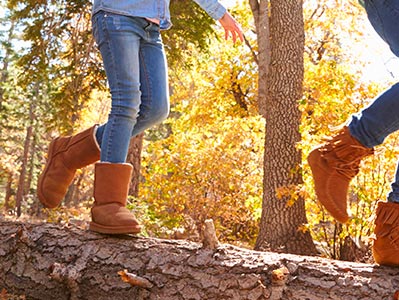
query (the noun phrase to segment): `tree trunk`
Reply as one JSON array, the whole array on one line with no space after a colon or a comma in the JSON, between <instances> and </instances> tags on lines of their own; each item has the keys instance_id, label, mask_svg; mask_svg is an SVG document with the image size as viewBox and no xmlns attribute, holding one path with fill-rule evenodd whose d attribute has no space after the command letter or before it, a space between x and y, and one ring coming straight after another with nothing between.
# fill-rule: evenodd
<instances>
[{"instance_id":1,"label":"tree trunk","mask_svg":"<svg viewBox=\"0 0 399 300\"><path fill-rule=\"evenodd\" d=\"M129 195L131 195L135 197L138 197L139 193L140 171L141 167L141 154L142 150L144 133L142 133L138 135L131 139L127 158L127 162L129 162L133 167L131 182L129 190Z\"/></svg>"},{"instance_id":2,"label":"tree trunk","mask_svg":"<svg viewBox=\"0 0 399 300\"><path fill-rule=\"evenodd\" d=\"M29 155L31 151L31 143L33 139L34 132L33 131L33 125L35 118L35 112L36 105L35 101L38 99L32 98L29 105L29 125L26 131L22 161L21 165L17 190L16 197L16 204L17 216L21 216L21 207L22 201L25 196L27 192L26 187L26 179L29 159ZM38 85L36 88L36 97L38 97L39 91Z\"/></svg>"},{"instance_id":3,"label":"tree trunk","mask_svg":"<svg viewBox=\"0 0 399 300\"><path fill-rule=\"evenodd\" d=\"M302 10L302 1L272 0L270 25L271 39L271 62L267 84L266 129L264 169L264 184L263 207L259 234L256 244L256 249L261 250L271 249L273 251L279 251L298 254L315 254L316 250L309 232L304 229L307 222L303 197L299 193L302 177L300 168L301 162L301 152L295 147L301 138L299 131L301 115L296 103L302 96L302 86L304 74L303 52L304 48L304 28ZM281 197L277 197L277 191L285 190Z\"/></svg>"},{"instance_id":4,"label":"tree trunk","mask_svg":"<svg viewBox=\"0 0 399 300\"><path fill-rule=\"evenodd\" d=\"M18 187L17 186L16 200L16 204L17 216L21 216L21 209L22 201L26 193L25 187L26 187L25 181L26 179L26 173L28 165L28 159L30 146L30 142L32 138L33 133L33 129L32 126L28 126L26 133L26 136L24 145L24 149L21 166L19 174Z\"/></svg>"},{"instance_id":5,"label":"tree trunk","mask_svg":"<svg viewBox=\"0 0 399 300\"><path fill-rule=\"evenodd\" d=\"M258 47L258 53L256 59L258 66L258 104L259 114L266 118L266 110L267 78L269 70L271 52L270 49L269 16L269 0L249 0L250 5L254 18L255 23Z\"/></svg>"},{"instance_id":6,"label":"tree trunk","mask_svg":"<svg viewBox=\"0 0 399 300\"><path fill-rule=\"evenodd\" d=\"M8 210L11 208L10 201L12 194L12 189L13 175L10 171L10 173L7 173L7 181L5 194L4 205L4 211L8 213Z\"/></svg>"},{"instance_id":7,"label":"tree trunk","mask_svg":"<svg viewBox=\"0 0 399 300\"><path fill-rule=\"evenodd\" d=\"M2 294L26 295L26 299L56 300L71 299L100 300L104 299L167 300L211 299L220 300L239 300L288 299L292 300L315 299L349 300L390 299L399 288L399 269L330 260L321 258L251 251L227 245L221 245L214 249L203 248L201 244L185 241L176 241L128 236L112 237L82 230L72 226L61 227L49 224L27 224L8 222L1 222L0 227L0 287ZM123 282L118 272L127 270L129 279L134 280L136 285Z\"/></svg>"},{"instance_id":8,"label":"tree trunk","mask_svg":"<svg viewBox=\"0 0 399 300\"><path fill-rule=\"evenodd\" d=\"M28 164L28 171L26 181L25 190L29 193L31 192L32 184L35 168L36 153L36 149L37 145L36 146L37 141L36 132L37 132L35 127L33 130L33 134L31 143L29 151L29 156L30 158Z\"/></svg>"}]
</instances>

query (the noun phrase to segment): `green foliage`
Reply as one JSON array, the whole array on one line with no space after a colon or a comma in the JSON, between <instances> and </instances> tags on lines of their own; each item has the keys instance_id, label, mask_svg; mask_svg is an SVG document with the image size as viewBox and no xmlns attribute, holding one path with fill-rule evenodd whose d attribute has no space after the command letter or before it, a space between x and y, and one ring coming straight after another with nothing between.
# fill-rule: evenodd
<instances>
[{"instance_id":1,"label":"green foliage","mask_svg":"<svg viewBox=\"0 0 399 300\"><path fill-rule=\"evenodd\" d=\"M42 94L48 95L47 112L45 123L48 128L57 129L63 133L72 133L73 129L81 123L82 117L81 113L89 100L93 89L104 89L106 85L102 64L91 33L91 1L86 0L68 1L63 0L41 1L29 1L9 0L8 7L12 12L12 18L17 21L23 33L22 38L26 46L17 64L24 70L19 79L19 85L27 87L41 82L39 89ZM214 22L192 1L172 1L171 6L172 11L176 16L174 30L164 33L165 46L168 51L170 62L180 61L182 53L192 44L204 50L207 48L209 38L213 31L211 26Z\"/></svg>"},{"instance_id":2,"label":"green foliage","mask_svg":"<svg viewBox=\"0 0 399 300\"><path fill-rule=\"evenodd\" d=\"M26 45L18 61L18 65L24 71L19 78L19 85L27 89L35 87L41 95L48 95L47 112L44 120L48 128L57 128L64 132L70 132L80 118L80 112L89 98L93 88L101 88L104 84L103 72L99 72L99 60L95 48L90 26L91 6L90 1L63 1L8 1L8 6L12 13L12 18L21 26L22 39Z\"/></svg>"},{"instance_id":3,"label":"green foliage","mask_svg":"<svg viewBox=\"0 0 399 300\"><path fill-rule=\"evenodd\" d=\"M188 62L183 58L186 54L190 55L191 49L195 48L207 53L210 40L215 38L213 26L214 22L193 0L172 0L170 3L171 16L173 25L172 29L163 32L163 40L168 58L168 62L172 69L175 64L185 64Z\"/></svg>"}]
</instances>

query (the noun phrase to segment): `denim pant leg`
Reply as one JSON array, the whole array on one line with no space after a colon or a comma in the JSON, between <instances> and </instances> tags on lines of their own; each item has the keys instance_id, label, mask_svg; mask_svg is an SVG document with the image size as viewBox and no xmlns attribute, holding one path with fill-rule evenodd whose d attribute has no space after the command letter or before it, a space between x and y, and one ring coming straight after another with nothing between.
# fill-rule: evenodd
<instances>
[{"instance_id":1,"label":"denim pant leg","mask_svg":"<svg viewBox=\"0 0 399 300\"><path fill-rule=\"evenodd\" d=\"M135 125L143 130L167 116L169 109L165 56L158 25L151 23L144 19L101 12L93 16L93 30L102 55L112 97L111 111L107 123L99 127L96 134L97 140L101 148L101 161L114 162L125 162L131 135L138 133Z\"/></svg>"},{"instance_id":2,"label":"denim pant leg","mask_svg":"<svg viewBox=\"0 0 399 300\"><path fill-rule=\"evenodd\" d=\"M140 48L140 74L141 104L138 118L131 134L132 138L145 130L161 122L166 119L169 113L169 94L168 85L167 66L165 54L160 34L151 35L150 33L149 39L142 41Z\"/></svg>"},{"instance_id":3,"label":"denim pant leg","mask_svg":"<svg viewBox=\"0 0 399 300\"><path fill-rule=\"evenodd\" d=\"M159 26L141 18L133 18L124 16L120 16L121 18L134 19L140 24L140 30L138 35L139 41L136 54L139 76L137 76L137 69L130 70L131 84L139 79L139 83L134 85L138 87L139 104L138 115L136 112L134 122L129 123L128 126L119 127L120 137L123 136L123 146L119 144L118 148L111 152L111 162L125 161L130 138L140 133L146 129L164 120L167 116L169 112L169 96L167 74L167 67L164 49L160 33ZM109 132L112 112L107 123L100 126L97 130L96 136L103 153L103 145L109 145L111 142L104 142L109 136ZM111 84L106 65L105 59L104 63L107 73L108 80ZM111 87L112 101L114 107L114 94ZM130 48L130 56L134 53L133 48ZM115 80L116 85L120 85L118 81L120 77ZM123 69L127 65L117 66Z\"/></svg>"},{"instance_id":4,"label":"denim pant leg","mask_svg":"<svg viewBox=\"0 0 399 300\"><path fill-rule=\"evenodd\" d=\"M104 12L101 12L93 16L93 30L103 61L112 98L111 107L107 122L102 129L102 140L98 141L101 148L100 160L104 162L121 163L125 162L127 154L131 132L136 122L140 104L139 65L140 27L133 18Z\"/></svg>"},{"instance_id":5,"label":"denim pant leg","mask_svg":"<svg viewBox=\"0 0 399 300\"><path fill-rule=\"evenodd\" d=\"M397 83L376 98L371 105L358 114L353 116L349 125L350 133L364 145L371 148L382 143L387 136L399 129L399 83ZM365 7L370 21L376 31L387 44L395 55L399 56L399 0L365 0ZM399 201L399 167L397 167L395 180L392 184L392 191L388 197L389 201Z\"/></svg>"},{"instance_id":6,"label":"denim pant leg","mask_svg":"<svg viewBox=\"0 0 399 300\"><path fill-rule=\"evenodd\" d=\"M370 148L382 144L385 138L390 134L398 130L399 128L399 83L397 83L377 97L370 105L359 113L353 115L349 127L351 134L365 146Z\"/></svg>"}]
</instances>

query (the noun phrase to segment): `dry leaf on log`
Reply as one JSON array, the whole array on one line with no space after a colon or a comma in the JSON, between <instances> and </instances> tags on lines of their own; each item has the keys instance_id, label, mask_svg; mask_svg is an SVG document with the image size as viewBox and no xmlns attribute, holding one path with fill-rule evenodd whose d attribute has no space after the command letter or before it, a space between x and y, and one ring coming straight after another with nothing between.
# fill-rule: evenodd
<instances>
[{"instance_id":1,"label":"dry leaf on log","mask_svg":"<svg viewBox=\"0 0 399 300\"><path fill-rule=\"evenodd\" d=\"M129 283L130 285L135 286L141 287L149 289L153 287L153 284L148 280L144 278L138 276L134 274L130 273L129 274L127 270L125 270L117 272L119 273L117 274L120 275L122 280L125 282Z\"/></svg>"}]
</instances>

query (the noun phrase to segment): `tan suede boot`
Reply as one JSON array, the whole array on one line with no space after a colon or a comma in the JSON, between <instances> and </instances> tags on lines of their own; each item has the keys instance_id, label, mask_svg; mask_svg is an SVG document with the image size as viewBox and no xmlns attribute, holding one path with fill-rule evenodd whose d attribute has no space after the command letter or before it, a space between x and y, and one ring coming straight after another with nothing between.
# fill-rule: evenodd
<instances>
[{"instance_id":1,"label":"tan suede boot","mask_svg":"<svg viewBox=\"0 0 399 300\"><path fill-rule=\"evenodd\" d=\"M337 135L332 138L323 145L313 150L308 156L308 160L313 176L316 194L321 203L336 220L342 223L347 223L349 216L347 209L347 196L349 184L352 178L356 176L359 171L359 166L361 159L374 153L373 149L365 147L354 138L350 134L348 127L344 127Z\"/></svg>"},{"instance_id":2,"label":"tan suede boot","mask_svg":"<svg viewBox=\"0 0 399 300\"><path fill-rule=\"evenodd\" d=\"M125 207L127 202L128 192L132 170L132 165L120 163L97 163L95 166L95 172L94 195L95 201L91 210L92 220L90 224L90 230L107 234L118 234L139 233L141 228L134 215Z\"/></svg>"},{"instance_id":3,"label":"tan suede boot","mask_svg":"<svg viewBox=\"0 0 399 300\"><path fill-rule=\"evenodd\" d=\"M64 198L68 188L73 179L77 169L78 169L98 161L100 157L100 150L95 137L95 133L96 125L90 128L73 136L63 137L58 137L51 142L49 147L47 161L44 169L39 178L37 192L39 199L44 206L50 208L54 208L58 206Z\"/></svg>"},{"instance_id":4,"label":"tan suede boot","mask_svg":"<svg viewBox=\"0 0 399 300\"><path fill-rule=\"evenodd\" d=\"M399 204L395 203L378 201L377 207L375 225L376 225L374 233L373 256L376 263L382 265L399 266Z\"/></svg>"}]
</instances>

